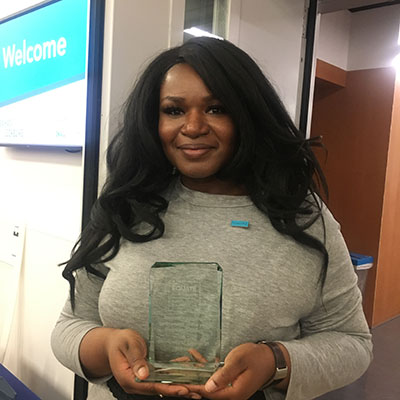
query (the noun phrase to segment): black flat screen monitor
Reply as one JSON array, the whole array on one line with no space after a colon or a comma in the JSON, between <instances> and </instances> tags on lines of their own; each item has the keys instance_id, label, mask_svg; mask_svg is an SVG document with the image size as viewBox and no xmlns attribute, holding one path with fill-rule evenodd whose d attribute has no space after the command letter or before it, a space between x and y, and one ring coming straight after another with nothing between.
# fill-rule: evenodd
<instances>
[{"instance_id":1,"label":"black flat screen monitor","mask_svg":"<svg viewBox=\"0 0 400 400\"><path fill-rule=\"evenodd\" d=\"M80 148L84 145L87 108L87 71L90 4L88 0L55 0L41 2L35 6L13 14L0 20L0 146L45 146L71 148Z\"/></svg>"}]
</instances>

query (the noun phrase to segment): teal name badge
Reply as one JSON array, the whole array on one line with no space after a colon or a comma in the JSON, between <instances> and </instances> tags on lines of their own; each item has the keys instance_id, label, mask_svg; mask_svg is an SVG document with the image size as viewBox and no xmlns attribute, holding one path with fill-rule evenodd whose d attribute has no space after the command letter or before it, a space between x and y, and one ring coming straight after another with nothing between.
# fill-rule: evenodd
<instances>
[{"instance_id":1,"label":"teal name badge","mask_svg":"<svg viewBox=\"0 0 400 400\"><path fill-rule=\"evenodd\" d=\"M247 228L249 227L249 223L248 221L240 220L232 220L231 222L231 226L234 227L238 227Z\"/></svg>"}]
</instances>

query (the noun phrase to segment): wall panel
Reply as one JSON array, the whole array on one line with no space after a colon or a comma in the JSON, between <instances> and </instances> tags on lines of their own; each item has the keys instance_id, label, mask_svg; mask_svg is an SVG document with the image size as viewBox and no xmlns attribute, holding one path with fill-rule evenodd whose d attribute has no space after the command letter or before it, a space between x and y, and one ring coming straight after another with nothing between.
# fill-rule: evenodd
<instances>
[{"instance_id":1,"label":"wall panel","mask_svg":"<svg viewBox=\"0 0 400 400\"><path fill-rule=\"evenodd\" d=\"M394 68L380 68L368 70L352 71L347 73L346 88L341 88L335 85L323 85L317 82L315 97L311 136L322 135L327 151L327 156L319 150L318 155L327 178L330 191L329 206L336 218L341 224L343 233L350 250L373 256L377 261L379 245L388 147L390 132L395 75ZM365 299L365 309L370 325L372 320L375 285L376 262L375 267L369 274Z\"/></svg>"},{"instance_id":2,"label":"wall panel","mask_svg":"<svg viewBox=\"0 0 400 400\"><path fill-rule=\"evenodd\" d=\"M382 217L381 238L379 250L377 275L374 313L373 324L377 325L390 319L400 314L400 232L399 228L400 222L400 164L399 160L400 144L400 74L398 74L396 85L393 107L392 121L387 164L386 179Z\"/></svg>"}]
</instances>

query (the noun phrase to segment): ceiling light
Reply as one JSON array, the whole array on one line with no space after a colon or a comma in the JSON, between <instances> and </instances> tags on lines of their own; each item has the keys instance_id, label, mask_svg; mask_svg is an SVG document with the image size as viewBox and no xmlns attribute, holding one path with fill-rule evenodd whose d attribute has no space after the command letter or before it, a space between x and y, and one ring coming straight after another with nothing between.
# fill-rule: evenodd
<instances>
[{"instance_id":1,"label":"ceiling light","mask_svg":"<svg viewBox=\"0 0 400 400\"><path fill-rule=\"evenodd\" d=\"M212 37L218 39L223 40L223 38L219 36L213 34L204 30L200 29L196 27L190 27L192 28L185 29L184 32L190 35L197 37L203 36Z\"/></svg>"}]
</instances>

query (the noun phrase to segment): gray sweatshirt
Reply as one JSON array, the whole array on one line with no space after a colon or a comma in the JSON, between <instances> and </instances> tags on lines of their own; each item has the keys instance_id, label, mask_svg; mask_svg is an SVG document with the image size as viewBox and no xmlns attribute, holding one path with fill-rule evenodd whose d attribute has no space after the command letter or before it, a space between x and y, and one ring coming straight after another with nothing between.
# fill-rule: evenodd
<instances>
[{"instance_id":1,"label":"gray sweatshirt","mask_svg":"<svg viewBox=\"0 0 400 400\"><path fill-rule=\"evenodd\" d=\"M222 353L223 357L233 348L242 343L260 340L279 341L285 345L291 357L291 374L289 387L285 394L270 387L264 392L266 399L293 400L311 399L352 382L363 374L371 361L372 353L371 336L363 313L357 279L339 226L325 206L323 212L326 229L326 245L329 255L327 275L322 294L319 279L322 266L322 255L317 251L302 245L275 230L266 216L258 210L247 196L214 195L189 190L178 182L169 195L169 207L163 218L166 229L162 238L145 243L132 243L122 239L119 254L112 260L96 267L108 274L105 281L80 270L76 277L76 308L74 314L68 299L52 334L52 347L55 355L62 364L85 379L79 359L79 346L84 334L96 327L132 328L148 339L149 268L157 261L182 262L217 262L223 269ZM106 378L93 381L89 394L89 400L110 400L114 398L104 382ZM323 241L324 237L321 218L307 230ZM231 227L231 220L249 221L249 228Z\"/></svg>"}]
</instances>

